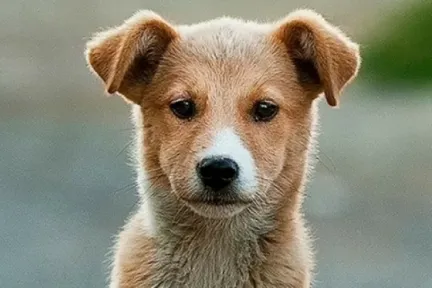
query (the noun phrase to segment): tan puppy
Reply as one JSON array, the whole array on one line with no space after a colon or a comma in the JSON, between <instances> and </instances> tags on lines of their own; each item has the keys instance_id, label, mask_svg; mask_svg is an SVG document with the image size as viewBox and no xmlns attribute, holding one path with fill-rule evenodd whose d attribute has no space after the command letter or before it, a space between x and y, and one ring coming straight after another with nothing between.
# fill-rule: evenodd
<instances>
[{"instance_id":1,"label":"tan puppy","mask_svg":"<svg viewBox=\"0 0 432 288\"><path fill-rule=\"evenodd\" d=\"M136 154L141 206L120 234L116 248L110 288L153 287L183 287L196 288L219 287L310 287L314 262L301 210L304 187L313 148L317 97L323 92L329 105L336 106L342 89L356 76L360 62L358 46L313 11L302 10L291 13L284 19L275 23L261 24L228 18L222 18L188 26L173 26L151 11L141 11L120 26L98 34L88 44L86 54L89 65L104 82L108 93L116 92L132 103L137 136Z\"/></svg>"}]
</instances>

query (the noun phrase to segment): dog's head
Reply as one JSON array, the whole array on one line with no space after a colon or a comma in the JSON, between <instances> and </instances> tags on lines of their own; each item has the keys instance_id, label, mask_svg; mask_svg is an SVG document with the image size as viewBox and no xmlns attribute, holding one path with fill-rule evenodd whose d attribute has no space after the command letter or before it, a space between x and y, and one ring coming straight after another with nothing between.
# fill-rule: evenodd
<instances>
[{"instance_id":1,"label":"dog's head","mask_svg":"<svg viewBox=\"0 0 432 288\"><path fill-rule=\"evenodd\" d=\"M173 26L151 11L139 12L119 27L97 34L88 44L87 59L92 69L104 82L109 93L118 93L130 102L141 107L142 121L138 126L143 135L144 160L142 164L151 183L160 186L198 213L210 217L232 216L253 202L258 203L264 199L276 199L300 183L303 179L313 120L313 102L322 92L330 106L337 106L341 91L356 75L359 65L359 47L313 11L295 11L279 22L268 24L261 24L226 18L222 18L190 26Z\"/></svg>"}]
</instances>

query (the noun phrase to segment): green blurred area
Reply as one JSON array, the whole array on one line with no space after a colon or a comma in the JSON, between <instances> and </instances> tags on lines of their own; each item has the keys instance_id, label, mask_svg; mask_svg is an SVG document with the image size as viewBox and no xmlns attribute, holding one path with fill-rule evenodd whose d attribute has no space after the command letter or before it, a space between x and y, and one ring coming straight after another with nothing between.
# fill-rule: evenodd
<instances>
[{"instance_id":1,"label":"green blurred area","mask_svg":"<svg viewBox=\"0 0 432 288\"><path fill-rule=\"evenodd\" d=\"M391 13L382 19L376 26L375 30L370 32L370 36L363 50L363 60L362 75L370 84L393 85L426 85L432 82L432 1L420 1L408 6L396 13Z\"/></svg>"}]
</instances>

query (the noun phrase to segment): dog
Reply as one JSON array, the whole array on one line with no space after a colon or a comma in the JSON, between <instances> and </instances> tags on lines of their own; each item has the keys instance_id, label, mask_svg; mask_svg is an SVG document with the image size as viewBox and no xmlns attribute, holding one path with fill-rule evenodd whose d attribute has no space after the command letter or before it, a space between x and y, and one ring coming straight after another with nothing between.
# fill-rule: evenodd
<instances>
[{"instance_id":1,"label":"dog","mask_svg":"<svg viewBox=\"0 0 432 288\"><path fill-rule=\"evenodd\" d=\"M302 212L305 184L314 160L318 99L324 98L330 106L337 107L342 90L356 77L360 64L359 46L313 10L298 10L273 23L259 23L226 17L191 25L173 25L152 11L140 11L119 26L97 34L87 43L86 58L90 68L103 82L108 94L118 94L131 104L136 133L135 159L140 199L139 208L127 222L116 243L110 282L110 288L180 287L199 288L224 287L283 287L302 288L311 287L313 282L314 262L311 240Z\"/></svg>"}]
</instances>

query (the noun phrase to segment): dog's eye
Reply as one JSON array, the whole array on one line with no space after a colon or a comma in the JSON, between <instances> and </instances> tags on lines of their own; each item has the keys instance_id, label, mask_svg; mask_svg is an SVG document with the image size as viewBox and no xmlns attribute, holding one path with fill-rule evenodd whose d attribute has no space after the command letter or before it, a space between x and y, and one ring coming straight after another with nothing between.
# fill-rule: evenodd
<instances>
[{"instance_id":1,"label":"dog's eye","mask_svg":"<svg viewBox=\"0 0 432 288\"><path fill-rule=\"evenodd\" d=\"M191 100L178 100L171 103L170 106L171 111L179 118L182 119L187 119L189 120L195 116L196 112L196 108L195 103Z\"/></svg>"},{"instance_id":2,"label":"dog's eye","mask_svg":"<svg viewBox=\"0 0 432 288\"><path fill-rule=\"evenodd\" d=\"M279 107L274 103L270 101L259 101L257 102L256 102L252 110L252 115L255 121L260 122L266 122L272 120L277 114L279 110Z\"/></svg>"}]
</instances>

